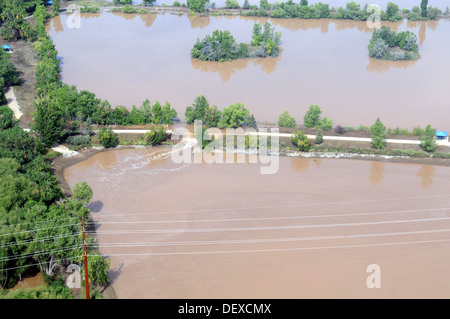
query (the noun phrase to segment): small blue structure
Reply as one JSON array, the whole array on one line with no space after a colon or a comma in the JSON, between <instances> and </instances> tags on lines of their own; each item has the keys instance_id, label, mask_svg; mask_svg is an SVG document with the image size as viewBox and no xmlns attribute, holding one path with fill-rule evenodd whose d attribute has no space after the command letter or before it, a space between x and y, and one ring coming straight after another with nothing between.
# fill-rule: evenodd
<instances>
[{"instance_id":1,"label":"small blue structure","mask_svg":"<svg viewBox=\"0 0 450 319\"><path fill-rule=\"evenodd\" d=\"M448 137L448 133L444 131L436 131L436 134L435 132L436 139L441 140L443 140L447 138Z\"/></svg>"},{"instance_id":2,"label":"small blue structure","mask_svg":"<svg viewBox=\"0 0 450 319\"><path fill-rule=\"evenodd\" d=\"M53 2L51 1L53 0L50 0L46 2L47 7L48 6L51 6Z\"/></svg>"},{"instance_id":3,"label":"small blue structure","mask_svg":"<svg viewBox=\"0 0 450 319\"><path fill-rule=\"evenodd\" d=\"M12 51L12 49L10 45L2 45L1 47L4 52L11 53Z\"/></svg>"}]
</instances>

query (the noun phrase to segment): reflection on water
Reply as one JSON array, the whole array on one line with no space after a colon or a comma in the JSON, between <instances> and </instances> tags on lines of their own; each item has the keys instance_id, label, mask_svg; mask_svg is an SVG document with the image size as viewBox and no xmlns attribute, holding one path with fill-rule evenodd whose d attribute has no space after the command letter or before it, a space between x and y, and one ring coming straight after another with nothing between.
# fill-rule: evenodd
<instances>
[{"instance_id":1,"label":"reflection on water","mask_svg":"<svg viewBox=\"0 0 450 319\"><path fill-rule=\"evenodd\" d=\"M218 73L223 82L229 81L231 77L236 71L244 69L248 66L250 61L256 66L260 66L262 71L268 74L272 73L275 69L278 61L280 61L281 57L281 52L278 57L259 58L251 59L239 59L231 61L222 62L202 61L198 59L191 59L191 64L194 69L199 70L203 72L209 72Z\"/></svg>"},{"instance_id":2,"label":"reflection on water","mask_svg":"<svg viewBox=\"0 0 450 319\"><path fill-rule=\"evenodd\" d=\"M290 160L291 165L290 168L294 171L298 172L307 171L309 167L311 159L306 159L300 158L302 159L292 157Z\"/></svg>"},{"instance_id":3,"label":"reflection on water","mask_svg":"<svg viewBox=\"0 0 450 319\"><path fill-rule=\"evenodd\" d=\"M192 16L188 15L188 19L190 23L191 28L199 28L201 29L209 25L210 23L210 18L209 16L205 17L197 16Z\"/></svg>"},{"instance_id":4,"label":"reflection on water","mask_svg":"<svg viewBox=\"0 0 450 319\"><path fill-rule=\"evenodd\" d=\"M367 71L374 72L380 74L385 72L391 69L406 69L412 66L418 61L421 59L419 58L418 60L398 61L391 61L381 60L369 57L369 63L367 67Z\"/></svg>"},{"instance_id":5,"label":"reflection on water","mask_svg":"<svg viewBox=\"0 0 450 319\"><path fill-rule=\"evenodd\" d=\"M416 176L420 177L422 181L421 180L422 187L426 188L430 187L433 183L434 176L435 170L436 169L435 166L427 165L422 165L418 172L417 172Z\"/></svg>"},{"instance_id":6,"label":"reflection on water","mask_svg":"<svg viewBox=\"0 0 450 319\"><path fill-rule=\"evenodd\" d=\"M384 162L378 161L372 161L374 162L370 162L370 166L369 179L372 184L378 184L382 182L384 178L385 164Z\"/></svg>"},{"instance_id":7,"label":"reflection on water","mask_svg":"<svg viewBox=\"0 0 450 319\"><path fill-rule=\"evenodd\" d=\"M439 20L432 20L430 21L407 21L407 27L410 28L415 28L419 27L419 29L418 36L420 45L423 45L424 42L426 37L426 29L428 28L434 31L439 24Z\"/></svg>"}]
</instances>

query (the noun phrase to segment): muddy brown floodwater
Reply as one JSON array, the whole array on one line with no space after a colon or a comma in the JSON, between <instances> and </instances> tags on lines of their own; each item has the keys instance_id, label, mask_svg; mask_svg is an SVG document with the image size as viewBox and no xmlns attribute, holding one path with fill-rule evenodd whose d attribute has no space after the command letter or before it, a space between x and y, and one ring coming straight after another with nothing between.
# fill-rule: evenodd
<instances>
[{"instance_id":1,"label":"muddy brown floodwater","mask_svg":"<svg viewBox=\"0 0 450 319\"><path fill-rule=\"evenodd\" d=\"M184 120L185 108L200 94L205 95L210 102L221 109L237 102L243 102L259 121L276 122L282 112L287 109L300 123L310 104L319 104L325 115L332 118L335 124L346 126L370 125L379 117L388 126L410 128L431 124L439 130L449 130L450 107L448 95L448 83L450 83L449 43L450 25L448 19L425 22L382 22L397 31L410 30L419 37L421 59L414 61L379 61L369 58L367 47L373 30L367 27L367 22L327 20L268 19L282 34L282 51L278 58L240 60L222 63L202 62L190 58L190 51L197 38L201 38L217 29L230 30L238 42L250 42L254 22L264 23L268 18L232 17L193 17L164 14L127 14L106 12L101 14L82 14L79 29L67 22L67 15L53 18L47 27L62 60L62 73L64 82L93 92L113 105L140 105L147 97L152 101L169 102L177 110L180 119Z\"/></svg>"},{"instance_id":2,"label":"muddy brown floodwater","mask_svg":"<svg viewBox=\"0 0 450 319\"><path fill-rule=\"evenodd\" d=\"M112 260L111 279L118 298L450 298L450 167L334 159L306 159L281 157L279 173L271 175L259 175L260 164L174 164L167 148L104 151L65 170L64 175L71 188L78 182L87 181L93 190L92 215L97 224L97 234L100 252ZM381 288L367 288L366 281L369 275L366 268L372 264L380 265L381 272Z\"/></svg>"}]
</instances>

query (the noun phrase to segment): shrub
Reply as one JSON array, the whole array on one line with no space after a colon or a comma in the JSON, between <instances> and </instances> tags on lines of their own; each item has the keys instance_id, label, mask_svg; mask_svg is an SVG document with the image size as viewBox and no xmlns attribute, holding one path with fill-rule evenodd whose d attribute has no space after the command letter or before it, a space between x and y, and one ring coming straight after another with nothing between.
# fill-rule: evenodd
<instances>
[{"instance_id":1,"label":"shrub","mask_svg":"<svg viewBox=\"0 0 450 319\"><path fill-rule=\"evenodd\" d=\"M337 134L341 134L341 135L345 133L346 131L346 129L340 125L338 125L335 127L335 131Z\"/></svg>"},{"instance_id":2,"label":"shrub","mask_svg":"<svg viewBox=\"0 0 450 319\"><path fill-rule=\"evenodd\" d=\"M145 14L149 12L145 9L142 8L138 10L137 13L140 14Z\"/></svg>"},{"instance_id":3,"label":"shrub","mask_svg":"<svg viewBox=\"0 0 450 319\"><path fill-rule=\"evenodd\" d=\"M322 144L324 140L323 141L323 136L322 131L323 130L319 129L316 134L315 140L315 144Z\"/></svg>"},{"instance_id":4,"label":"shrub","mask_svg":"<svg viewBox=\"0 0 450 319\"><path fill-rule=\"evenodd\" d=\"M90 136L82 135L73 135L75 136L70 136L66 139L66 143L71 145L78 146L85 146L90 145Z\"/></svg>"},{"instance_id":5,"label":"shrub","mask_svg":"<svg viewBox=\"0 0 450 319\"><path fill-rule=\"evenodd\" d=\"M179 1L174 1L173 4L174 7L180 7L181 5Z\"/></svg>"},{"instance_id":6,"label":"shrub","mask_svg":"<svg viewBox=\"0 0 450 319\"><path fill-rule=\"evenodd\" d=\"M102 127L99 132L98 135L98 139L101 144L105 147L107 148L112 147L114 147L118 145L118 138L111 128Z\"/></svg>"},{"instance_id":7,"label":"shrub","mask_svg":"<svg viewBox=\"0 0 450 319\"><path fill-rule=\"evenodd\" d=\"M226 0L225 3L226 8L234 9L239 8L239 5L237 1L235 0Z\"/></svg>"},{"instance_id":8,"label":"shrub","mask_svg":"<svg viewBox=\"0 0 450 319\"><path fill-rule=\"evenodd\" d=\"M309 138L300 130L296 130L291 136L291 142L295 145L296 145L299 151L309 151L311 146Z\"/></svg>"},{"instance_id":9,"label":"shrub","mask_svg":"<svg viewBox=\"0 0 450 319\"><path fill-rule=\"evenodd\" d=\"M320 121L320 115L322 112L322 111L318 105L310 105L309 109L306 113L304 117L304 125L309 128L319 125Z\"/></svg>"},{"instance_id":10,"label":"shrub","mask_svg":"<svg viewBox=\"0 0 450 319\"><path fill-rule=\"evenodd\" d=\"M136 13L137 11L135 7L126 5L125 7L124 5L123 12L126 13Z\"/></svg>"},{"instance_id":11,"label":"shrub","mask_svg":"<svg viewBox=\"0 0 450 319\"><path fill-rule=\"evenodd\" d=\"M12 110L12 109L5 105L6 106L0 106L0 130L11 128L15 125L16 119L15 121L14 113Z\"/></svg>"},{"instance_id":12,"label":"shrub","mask_svg":"<svg viewBox=\"0 0 450 319\"><path fill-rule=\"evenodd\" d=\"M147 145L155 145L160 144L164 141L165 141L167 137L165 128L162 125L158 128L152 127L149 132L145 133L144 138L145 141Z\"/></svg>"},{"instance_id":13,"label":"shrub","mask_svg":"<svg viewBox=\"0 0 450 319\"><path fill-rule=\"evenodd\" d=\"M376 122L371 126L371 130L372 136L371 134L372 142L372 147L376 149L384 149L386 145L385 136L386 138L386 128L379 118L377 118Z\"/></svg>"},{"instance_id":14,"label":"shrub","mask_svg":"<svg viewBox=\"0 0 450 319\"><path fill-rule=\"evenodd\" d=\"M333 129L332 128L332 119L325 116L323 119L321 119L318 125L321 129L325 131Z\"/></svg>"},{"instance_id":15,"label":"shrub","mask_svg":"<svg viewBox=\"0 0 450 319\"><path fill-rule=\"evenodd\" d=\"M425 129L423 133L420 137L420 146L422 150L428 152L432 152L436 150L437 146L435 138L435 134L436 130L432 128L431 129L431 125L428 125Z\"/></svg>"},{"instance_id":16,"label":"shrub","mask_svg":"<svg viewBox=\"0 0 450 319\"><path fill-rule=\"evenodd\" d=\"M288 111L284 111L279 117L278 124L279 127L292 128L294 128L296 124L296 122L295 118L290 116Z\"/></svg>"},{"instance_id":17,"label":"shrub","mask_svg":"<svg viewBox=\"0 0 450 319\"><path fill-rule=\"evenodd\" d=\"M98 13L100 10L101 9L97 6L88 6L84 5L86 6L81 7L80 12L83 13Z\"/></svg>"},{"instance_id":18,"label":"shrub","mask_svg":"<svg viewBox=\"0 0 450 319\"><path fill-rule=\"evenodd\" d=\"M433 7L430 6L428 9L427 18L431 20L435 20L439 19L442 14L442 12L439 8Z\"/></svg>"}]
</instances>

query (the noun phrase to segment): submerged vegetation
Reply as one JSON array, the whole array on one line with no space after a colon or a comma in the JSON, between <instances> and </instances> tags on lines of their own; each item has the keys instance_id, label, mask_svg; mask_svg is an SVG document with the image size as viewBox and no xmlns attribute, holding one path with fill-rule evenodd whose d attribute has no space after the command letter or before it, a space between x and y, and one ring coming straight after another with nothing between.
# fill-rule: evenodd
<instances>
[{"instance_id":1,"label":"submerged vegetation","mask_svg":"<svg viewBox=\"0 0 450 319\"><path fill-rule=\"evenodd\" d=\"M254 26L251 44L247 44L243 43L237 44L235 39L229 31L222 31L218 30L214 31L212 35L208 35L202 40L198 39L191 51L191 57L199 59L203 61L216 61L221 62L244 58L267 57L271 56L274 57L278 56L279 52L278 44L281 39L281 32L275 32L274 29L270 23L266 22L263 27L257 23Z\"/></svg>"},{"instance_id":2,"label":"submerged vegetation","mask_svg":"<svg viewBox=\"0 0 450 319\"><path fill-rule=\"evenodd\" d=\"M380 59L396 61L401 60L414 60L419 58L417 36L413 33L409 31L399 32L398 33L384 26L379 29L375 29L374 31L368 47L370 57Z\"/></svg>"}]
</instances>

